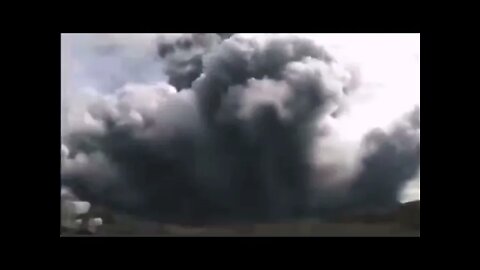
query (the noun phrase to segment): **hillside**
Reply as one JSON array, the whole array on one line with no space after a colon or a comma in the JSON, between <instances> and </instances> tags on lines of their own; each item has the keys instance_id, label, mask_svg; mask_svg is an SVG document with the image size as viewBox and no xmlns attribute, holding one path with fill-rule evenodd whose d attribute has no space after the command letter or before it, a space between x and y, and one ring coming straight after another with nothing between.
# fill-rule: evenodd
<instances>
[{"instance_id":1,"label":"hillside","mask_svg":"<svg viewBox=\"0 0 480 270\"><path fill-rule=\"evenodd\" d=\"M256 224L240 225L198 227L184 226L173 224L163 224L139 219L126 215L113 214L105 209L97 208L92 210L97 216L101 216L104 220L104 225L99 228L93 235L102 236L420 236L420 201L409 202L404 204L395 211L382 215L359 215L339 218L335 221L323 222L316 220L307 220L277 223L264 224L260 223ZM66 233L63 235L79 235L79 233ZM85 231L83 234L92 234Z\"/></svg>"}]
</instances>

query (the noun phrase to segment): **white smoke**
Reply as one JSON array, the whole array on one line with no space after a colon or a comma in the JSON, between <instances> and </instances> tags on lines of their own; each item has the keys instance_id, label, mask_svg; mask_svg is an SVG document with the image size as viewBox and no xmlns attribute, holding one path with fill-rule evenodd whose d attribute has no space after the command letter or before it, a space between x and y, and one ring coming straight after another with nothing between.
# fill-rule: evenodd
<instances>
[{"instance_id":1,"label":"white smoke","mask_svg":"<svg viewBox=\"0 0 480 270\"><path fill-rule=\"evenodd\" d=\"M80 215L86 214L90 211L91 205L89 202L83 201L78 200L74 194L70 190L66 188L61 188L61 226L65 228L77 230L81 227L82 220L77 218ZM90 230L95 230L98 225L99 227L102 223L100 218L95 218L93 223L89 227ZM91 223L91 221L88 222Z\"/></svg>"}]
</instances>

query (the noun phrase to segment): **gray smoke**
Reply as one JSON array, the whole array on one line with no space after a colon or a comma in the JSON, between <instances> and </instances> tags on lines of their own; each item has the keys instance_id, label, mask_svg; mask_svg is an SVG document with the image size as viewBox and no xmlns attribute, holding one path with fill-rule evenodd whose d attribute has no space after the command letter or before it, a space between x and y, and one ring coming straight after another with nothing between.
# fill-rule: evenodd
<instances>
[{"instance_id":1,"label":"gray smoke","mask_svg":"<svg viewBox=\"0 0 480 270\"><path fill-rule=\"evenodd\" d=\"M420 155L420 122L419 107L417 107L393 124L390 130L374 129L367 134L362 141L362 152L360 156L361 169L350 181L350 185L342 198L334 203L330 202L319 205L320 213L324 215L335 215L354 212L357 213L367 213L384 212L396 207L400 199L400 190L406 185L407 181L415 177L419 173Z\"/></svg>"},{"instance_id":2,"label":"gray smoke","mask_svg":"<svg viewBox=\"0 0 480 270\"><path fill-rule=\"evenodd\" d=\"M159 220L192 223L249 220L272 220L317 215L327 215L329 212L394 207L401 186L418 171L419 145L417 117L410 115L389 131L372 131L365 139L359 159L360 169L349 177L339 196L326 196L332 191L314 188L315 182L327 182L332 179L328 169L316 170L311 161L312 155L322 155L321 148L312 153L313 145L327 138L328 131L319 132L317 127L338 110L354 82L348 72L339 68L339 63L321 47L310 40L296 37L269 38L264 40L246 38L234 35L223 41L217 34L189 34L158 39L158 54L164 60L170 84L142 85L130 84L89 106L87 114L90 123L63 137L62 182L73 189L77 195L95 203L106 204L116 209Z\"/></svg>"},{"instance_id":3,"label":"gray smoke","mask_svg":"<svg viewBox=\"0 0 480 270\"><path fill-rule=\"evenodd\" d=\"M180 35L160 36L158 40L158 55L167 62L166 69L165 71L169 78L169 83L177 88L179 91L186 88L190 88L193 81L201 75L203 66L203 56L214 49L220 44L223 39L229 38L232 34L182 34Z\"/></svg>"}]
</instances>

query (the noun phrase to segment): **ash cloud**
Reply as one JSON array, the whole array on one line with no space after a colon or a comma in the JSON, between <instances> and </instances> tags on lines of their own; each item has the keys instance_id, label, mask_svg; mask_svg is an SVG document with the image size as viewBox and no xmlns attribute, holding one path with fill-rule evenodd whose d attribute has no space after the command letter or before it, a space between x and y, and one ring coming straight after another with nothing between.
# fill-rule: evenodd
<instances>
[{"instance_id":1,"label":"ash cloud","mask_svg":"<svg viewBox=\"0 0 480 270\"><path fill-rule=\"evenodd\" d=\"M411 114L389 131L372 131L364 140L358 160L361 168L349 177L340 195L332 199L326 196L330 191L313 188L314 181L327 182L333 177L324 170L317 171L311 160L312 155L322 155L322 147L312 154L312 145L326 139L329 132L317 133L316 126L325 122L335 113L348 93L345 89L353 84L351 74L342 68L327 51L310 40L296 37L271 38L263 40L232 36L224 40L217 34L183 34L176 36L163 36L157 40L157 52L165 61L169 84L126 85L112 95L89 106L87 113L96 128L80 128L64 136L62 150L62 182L73 189L80 197L138 215L165 221L192 223L250 220L273 220L325 214L330 210L370 209L377 207L389 207L397 201L399 189L418 170L419 142L414 131L420 129Z\"/></svg>"},{"instance_id":2,"label":"ash cloud","mask_svg":"<svg viewBox=\"0 0 480 270\"><path fill-rule=\"evenodd\" d=\"M190 88L193 81L199 77L202 72L203 64L203 56L215 48L225 39L229 38L232 34L210 34L187 34L160 36L158 39L158 47L157 52L161 59L165 60L167 63L165 71L169 78L169 83L177 88L179 91L186 88Z\"/></svg>"},{"instance_id":3,"label":"ash cloud","mask_svg":"<svg viewBox=\"0 0 480 270\"><path fill-rule=\"evenodd\" d=\"M363 167L352 183L346 204L348 210L353 211L365 212L372 211L385 211L397 205L400 199L400 195L399 190L406 185L408 181L415 177L419 173L420 159L420 145L419 136L420 122L419 107L416 107L413 111L407 114L394 125L391 129L386 131L378 129L373 130L366 135L363 141L363 145L364 153L361 162Z\"/></svg>"}]
</instances>

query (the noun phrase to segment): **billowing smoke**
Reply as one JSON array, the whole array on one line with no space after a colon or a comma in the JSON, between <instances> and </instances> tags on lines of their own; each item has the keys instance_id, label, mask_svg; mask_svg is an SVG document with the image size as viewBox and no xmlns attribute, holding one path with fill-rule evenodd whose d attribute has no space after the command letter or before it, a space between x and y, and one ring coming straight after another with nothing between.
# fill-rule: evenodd
<instances>
[{"instance_id":1,"label":"billowing smoke","mask_svg":"<svg viewBox=\"0 0 480 270\"><path fill-rule=\"evenodd\" d=\"M158 37L158 55L167 62L165 73L169 78L168 82L179 90L190 88L193 81L201 75L203 66L203 56L217 47L223 39L230 38L231 34L171 34Z\"/></svg>"},{"instance_id":2,"label":"billowing smoke","mask_svg":"<svg viewBox=\"0 0 480 270\"><path fill-rule=\"evenodd\" d=\"M319 205L321 213L333 215L348 212L364 213L388 211L396 206L400 199L400 190L405 186L407 181L415 177L419 173L420 155L420 144L419 107L416 108L394 123L387 130L377 129L372 130L363 138L359 154L358 167L356 172L346 185L341 187L347 191L341 197L337 197L335 202L327 201Z\"/></svg>"},{"instance_id":3,"label":"billowing smoke","mask_svg":"<svg viewBox=\"0 0 480 270\"><path fill-rule=\"evenodd\" d=\"M357 69L343 67L326 49L310 39L292 36L270 36L263 38L226 34L181 34L151 36L142 56L150 55L160 67L155 84L142 77L121 77L125 81L116 86L116 90L96 96L93 102L87 102L80 121L69 121L71 127L64 133L62 149L62 183L72 188L79 197L120 210L159 220L190 223L250 220L270 220L308 216L325 216L333 212L374 210L395 207L401 189L419 170L419 108L398 120L388 128L370 130L356 143L345 143L339 135L342 124L350 121L349 111L362 82ZM162 71L168 78L168 84L162 81ZM149 54L151 48L155 48L156 55Z\"/></svg>"}]
</instances>

